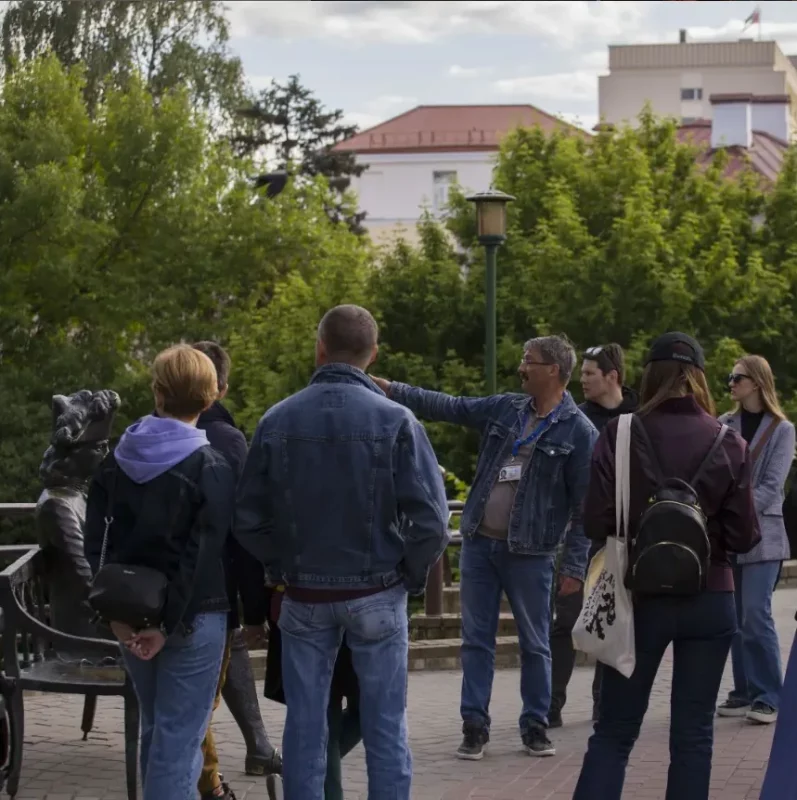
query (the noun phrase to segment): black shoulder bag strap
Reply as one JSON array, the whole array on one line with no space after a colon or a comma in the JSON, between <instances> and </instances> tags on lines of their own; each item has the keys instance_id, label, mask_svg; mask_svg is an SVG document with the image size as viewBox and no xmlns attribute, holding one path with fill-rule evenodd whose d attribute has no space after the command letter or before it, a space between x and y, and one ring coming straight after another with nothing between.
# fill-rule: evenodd
<instances>
[{"instance_id":1,"label":"black shoulder bag strap","mask_svg":"<svg viewBox=\"0 0 797 800\"><path fill-rule=\"evenodd\" d=\"M698 468L690 483L691 487L696 490L697 484L703 475L719 449L729 429L727 425L722 424L720 429L710 449Z\"/></svg>"},{"instance_id":2,"label":"black shoulder bag strap","mask_svg":"<svg viewBox=\"0 0 797 800\"><path fill-rule=\"evenodd\" d=\"M648 477L652 478L655 485L659 487L664 484L666 479L657 457L651 440L642 420L635 414L632 415L632 429L636 429L644 447L644 455L647 456L647 465L649 468Z\"/></svg>"},{"instance_id":3,"label":"black shoulder bag strap","mask_svg":"<svg viewBox=\"0 0 797 800\"><path fill-rule=\"evenodd\" d=\"M105 563L106 558L109 534L110 528L114 520L113 515L113 509L115 497L115 491L118 467L114 467L111 476L107 492L107 498L106 511L104 520L105 526L101 551L98 571L102 569Z\"/></svg>"}]
</instances>

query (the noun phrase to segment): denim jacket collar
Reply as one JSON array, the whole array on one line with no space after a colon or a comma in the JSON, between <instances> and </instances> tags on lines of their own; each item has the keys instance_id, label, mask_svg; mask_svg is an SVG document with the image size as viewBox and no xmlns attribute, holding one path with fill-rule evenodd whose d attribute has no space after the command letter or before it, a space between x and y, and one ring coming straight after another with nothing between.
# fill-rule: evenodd
<instances>
[{"instance_id":1,"label":"denim jacket collar","mask_svg":"<svg viewBox=\"0 0 797 800\"><path fill-rule=\"evenodd\" d=\"M562 406L554 422L566 419L574 414L578 411L578 407L569 392L565 390L562 402ZM512 401L517 408L519 414L523 413L530 404L534 410L534 398L519 393Z\"/></svg>"},{"instance_id":2,"label":"denim jacket collar","mask_svg":"<svg viewBox=\"0 0 797 800\"><path fill-rule=\"evenodd\" d=\"M377 394L384 396L384 392L377 386L363 370L345 363L330 363L317 368L310 380L310 384L323 383L343 383L359 385Z\"/></svg>"}]
</instances>

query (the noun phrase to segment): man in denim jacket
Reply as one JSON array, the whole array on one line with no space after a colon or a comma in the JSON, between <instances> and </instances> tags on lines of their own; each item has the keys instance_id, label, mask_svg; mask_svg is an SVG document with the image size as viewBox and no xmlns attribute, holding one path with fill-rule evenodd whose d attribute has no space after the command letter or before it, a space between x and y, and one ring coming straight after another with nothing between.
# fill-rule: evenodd
<instances>
[{"instance_id":1,"label":"man in denim jacket","mask_svg":"<svg viewBox=\"0 0 797 800\"><path fill-rule=\"evenodd\" d=\"M235 530L239 542L263 562L269 583L286 585L278 623L282 638L282 676L287 712L283 741L283 773L286 798L320 800L324 797L327 715L333 669L344 632L359 683L361 724L369 778L369 797L410 800L412 769L406 722L408 651L407 594L423 592L429 567L437 561L449 540L447 501L439 465L423 427L408 410L389 400L364 372L377 355L377 325L370 313L357 306L338 306L326 314L319 326L316 354L317 369L307 388L272 407L262 418L252 442L238 493Z\"/></svg>"},{"instance_id":2,"label":"man in denim jacket","mask_svg":"<svg viewBox=\"0 0 797 800\"><path fill-rule=\"evenodd\" d=\"M481 760L490 732L489 703L494 672L495 645L502 591L507 595L517 626L521 652L521 691L523 707L519 722L523 744L528 755L547 756L556 753L546 733L551 693L551 663L549 641L552 584L557 547L564 540L565 548L560 567L559 593L577 593L583 582L589 546L582 529L581 508L587 489L592 448L598 433L566 390L577 360L573 346L563 337L547 336L527 341L519 371L524 393L478 398L454 397L376 378L389 397L429 421L445 421L476 428L482 435L476 473L461 519L463 542L461 560L462 665L463 671L461 706L464 738L456 754L460 759Z\"/></svg>"}]
</instances>

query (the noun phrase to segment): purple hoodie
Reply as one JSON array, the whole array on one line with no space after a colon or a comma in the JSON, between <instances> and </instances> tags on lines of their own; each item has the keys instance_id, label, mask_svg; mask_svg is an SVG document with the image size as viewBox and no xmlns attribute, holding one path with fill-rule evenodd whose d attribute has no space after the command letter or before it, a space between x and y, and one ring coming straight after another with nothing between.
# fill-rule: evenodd
<instances>
[{"instance_id":1,"label":"purple hoodie","mask_svg":"<svg viewBox=\"0 0 797 800\"><path fill-rule=\"evenodd\" d=\"M174 419L149 415L130 426L122 436L114 452L115 459L118 465L133 482L141 484L150 482L184 460L198 449L209 444L205 431Z\"/></svg>"}]
</instances>

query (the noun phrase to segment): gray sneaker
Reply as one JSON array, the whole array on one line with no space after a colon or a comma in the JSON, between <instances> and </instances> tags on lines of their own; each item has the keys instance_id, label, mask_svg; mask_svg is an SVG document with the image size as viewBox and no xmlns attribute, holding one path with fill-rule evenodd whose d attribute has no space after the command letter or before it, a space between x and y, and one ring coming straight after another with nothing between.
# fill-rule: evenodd
<instances>
[{"instance_id":1,"label":"gray sneaker","mask_svg":"<svg viewBox=\"0 0 797 800\"><path fill-rule=\"evenodd\" d=\"M777 710L766 704L759 702L755 702L746 713L747 719L756 723L766 725L776 722L778 715Z\"/></svg>"},{"instance_id":2,"label":"gray sneaker","mask_svg":"<svg viewBox=\"0 0 797 800\"><path fill-rule=\"evenodd\" d=\"M745 717L751 709L751 704L741 699L729 698L717 707L717 716L730 718L737 717Z\"/></svg>"},{"instance_id":3,"label":"gray sneaker","mask_svg":"<svg viewBox=\"0 0 797 800\"><path fill-rule=\"evenodd\" d=\"M468 725L463 725L463 739L455 754L458 759L476 761L482 759L485 751L489 742L489 731L483 727Z\"/></svg>"},{"instance_id":4,"label":"gray sneaker","mask_svg":"<svg viewBox=\"0 0 797 800\"><path fill-rule=\"evenodd\" d=\"M266 776L266 794L267 800L284 800L284 796L282 778L277 775L271 774Z\"/></svg>"},{"instance_id":5,"label":"gray sneaker","mask_svg":"<svg viewBox=\"0 0 797 800\"><path fill-rule=\"evenodd\" d=\"M546 757L555 755L556 751L554 746L548 738L544 728L534 726L522 732L522 740L525 751L528 755L538 757Z\"/></svg>"}]
</instances>

